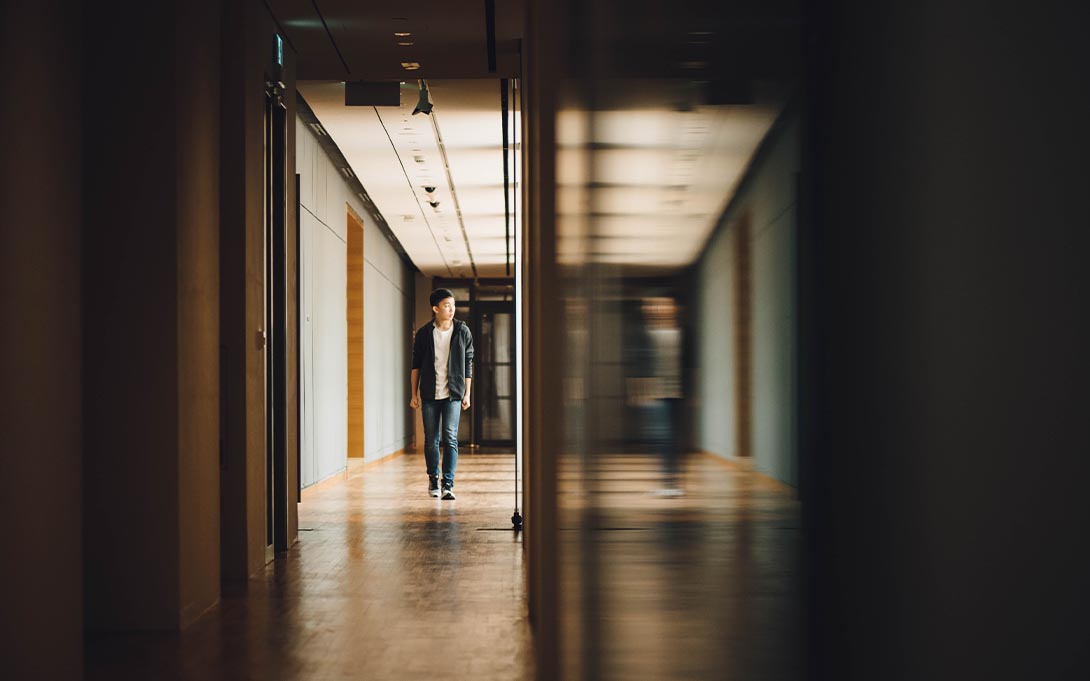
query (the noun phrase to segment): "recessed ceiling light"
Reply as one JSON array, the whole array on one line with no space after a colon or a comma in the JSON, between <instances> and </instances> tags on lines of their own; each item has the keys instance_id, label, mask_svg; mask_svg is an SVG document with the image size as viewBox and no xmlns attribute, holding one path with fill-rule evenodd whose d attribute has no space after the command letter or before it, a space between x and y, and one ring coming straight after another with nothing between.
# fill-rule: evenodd
<instances>
[{"instance_id":1,"label":"recessed ceiling light","mask_svg":"<svg viewBox=\"0 0 1090 681\"><path fill-rule=\"evenodd\" d=\"M406 70L413 71L420 69L420 64L417 62L401 62L402 68Z\"/></svg>"},{"instance_id":2,"label":"recessed ceiling light","mask_svg":"<svg viewBox=\"0 0 1090 681\"><path fill-rule=\"evenodd\" d=\"M394 32L394 36L397 37L408 37L412 35L411 32Z\"/></svg>"},{"instance_id":3,"label":"recessed ceiling light","mask_svg":"<svg viewBox=\"0 0 1090 681\"><path fill-rule=\"evenodd\" d=\"M413 46L415 42L400 41L402 42L398 42L399 47L400 46Z\"/></svg>"}]
</instances>

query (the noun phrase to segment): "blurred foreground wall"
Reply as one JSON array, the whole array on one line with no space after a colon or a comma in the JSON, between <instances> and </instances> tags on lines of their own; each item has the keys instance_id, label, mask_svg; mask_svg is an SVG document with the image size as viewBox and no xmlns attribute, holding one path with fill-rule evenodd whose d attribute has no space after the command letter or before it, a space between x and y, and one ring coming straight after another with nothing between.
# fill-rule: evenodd
<instances>
[{"instance_id":1,"label":"blurred foreground wall","mask_svg":"<svg viewBox=\"0 0 1090 681\"><path fill-rule=\"evenodd\" d=\"M1090 83L1084 70L1090 55L1083 33L1089 19L1087 5L1048 1L1031 9L1004 3L879 2L815 3L810 19L808 117L803 156L813 220L800 245L805 348L802 493L811 595L812 668L820 679L1073 679L1090 677L1087 505L1085 487L1090 475L1090 430L1087 426L1090 339L1087 188L1090 184Z\"/></svg>"}]
</instances>

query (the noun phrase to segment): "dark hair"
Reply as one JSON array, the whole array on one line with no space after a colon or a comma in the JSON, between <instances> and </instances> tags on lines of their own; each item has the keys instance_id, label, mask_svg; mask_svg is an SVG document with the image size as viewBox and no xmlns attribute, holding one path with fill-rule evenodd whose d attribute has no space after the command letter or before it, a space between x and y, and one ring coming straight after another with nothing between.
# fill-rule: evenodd
<instances>
[{"instance_id":1,"label":"dark hair","mask_svg":"<svg viewBox=\"0 0 1090 681\"><path fill-rule=\"evenodd\" d=\"M430 296L430 303L432 307L438 306L440 302L448 298L454 298L454 293L450 290L445 288L441 288L433 291Z\"/></svg>"}]
</instances>

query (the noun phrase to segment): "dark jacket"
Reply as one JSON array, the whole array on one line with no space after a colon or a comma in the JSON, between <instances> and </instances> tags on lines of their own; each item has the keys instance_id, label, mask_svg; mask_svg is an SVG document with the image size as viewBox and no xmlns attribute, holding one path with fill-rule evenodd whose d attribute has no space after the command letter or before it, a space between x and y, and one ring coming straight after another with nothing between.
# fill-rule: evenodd
<instances>
[{"instance_id":1,"label":"dark jacket","mask_svg":"<svg viewBox=\"0 0 1090 681\"><path fill-rule=\"evenodd\" d=\"M465 379L473 377L473 365L474 351L472 334L467 324L455 318L451 342L448 367L448 387L451 399L462 400L465 393ZM429 322L416 331L413 347L411 368L420 371L419 388L421 399L434 400L436 385L434 335L433 337L434 322Z\"/></svg>"}]
</instances>

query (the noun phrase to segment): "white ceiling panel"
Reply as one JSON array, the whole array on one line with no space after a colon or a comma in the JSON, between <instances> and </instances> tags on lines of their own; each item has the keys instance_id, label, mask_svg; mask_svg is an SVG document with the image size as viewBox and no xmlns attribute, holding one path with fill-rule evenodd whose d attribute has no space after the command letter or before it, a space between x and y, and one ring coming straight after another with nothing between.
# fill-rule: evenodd
<instances>
[{"instance_id":1,"label":"white ceiling panel","mask_svg":"<svg viewBox=\"0 0 1090 681\"><path fill-rule=\"evenodd\" d=\"M456 186L502 186L503 180L503 162L502 145L497 145L493 148L483 148L479 147L467 148L447 147L447 153ZM513 173L515 168L509 160L509 173ZM453 139L443 130L444 140ZM499 193L502 200L502 189Z\"/></svg>"},{"instance_id":2,"label":"white ceiling panel","mask_svg":"<svg viewBox=\"0 0 1090 681\"><path fill-rule=\"evenodd\" d=\"M591 121L584 112L564 111L557 125L562 148L558 151L558 208L570 235L559 252L570 262L577 262L584 248L595 261L672 269L692 263L725 209L745 171L747 165L778 114L779 105L699 107L683 112L671 107L596 112ZM574 234L576 224L586 232Z\"/></svg>"},{"instance_id":3,"label":"white ceiling panel","mask_svg":"<svg viewBox=\"0 0 1090 681\"><path fill-rule=\"evenodd\" d=\"M508 259L504 237L503 146L499 80L469 81L428 81L433 115L411 115L418 101L418 84L410 80L403 86L401 107L345 107L343 82L300 82L299 90L340 149L414 264L426 275L447 277L498 276L494 266ZM521 160L509 150L509 176L512 186L511 210L516 208L514 192ZM520 131L514 120L509 131L512 148ZM518 230L517 215L511 215L511 231ZM485 274L478 265L485 265L492 274Z\"/></svg>"}]
</instances>

